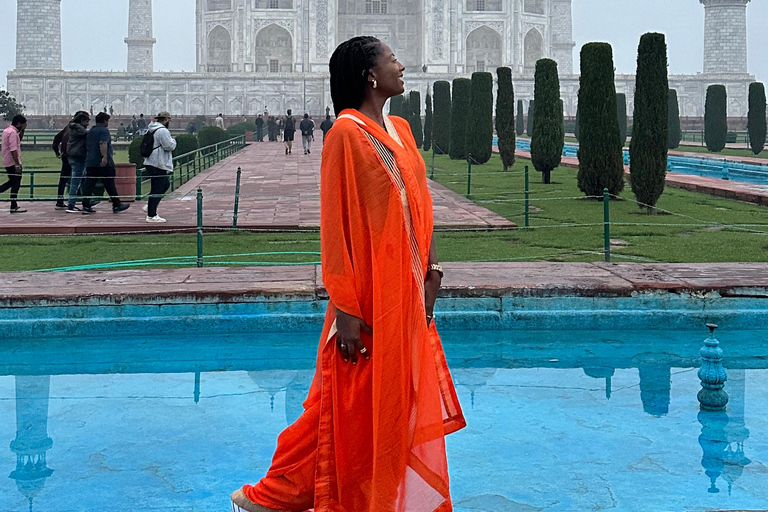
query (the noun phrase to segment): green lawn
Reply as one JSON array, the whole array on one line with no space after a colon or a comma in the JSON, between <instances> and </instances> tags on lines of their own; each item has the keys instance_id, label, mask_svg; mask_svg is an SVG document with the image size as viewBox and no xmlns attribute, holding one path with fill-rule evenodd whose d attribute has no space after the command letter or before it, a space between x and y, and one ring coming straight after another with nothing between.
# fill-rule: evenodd
<instances>
[{"instance_id":1,"label":"green lawn","mask_svg":"<svg viewBox=\"0 0 768 512\"><path fill-rule=\"evenodd\" d=\"M735 261L768 261L768 208L669 188L664 193L657 206L672 213L649 215L638 207L628 186L618 199L610 202L613 261L710 262ZM438 252L442 261L601 261L603 257L603 203L585 197L576 187L576 169L558 168L552 174L552 185L541 185L539 173L530 168L530 229L495 232L459 231L440 232L436 236ZM34 270L160 258L187 257L183 260L136 264L138 268L147 268L195 265L196 236L170 235L5 236L0 238L0 271ZM204 234L204 251L207 265L226 263L306 263L319 261L317 254L295 254L320 251L319 233L294 233L266 234L232 232ZM524 165L529 162L521 160L509 172L503 172L499 157L495 154L487 165L473 166L471 199L522 226L524 219ZM437 156L434 178L460 194L466 193L467 168L463 161L452 161L446 156ZM424 154L425 158L430 173L431 154Z\"/></svg>"}]
</instances>

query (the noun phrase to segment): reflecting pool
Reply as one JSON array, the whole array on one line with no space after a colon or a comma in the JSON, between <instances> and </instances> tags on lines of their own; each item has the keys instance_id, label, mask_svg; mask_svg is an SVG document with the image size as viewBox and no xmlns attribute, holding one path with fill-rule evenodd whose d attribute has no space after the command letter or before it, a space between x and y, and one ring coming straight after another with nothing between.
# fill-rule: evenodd
<instances>
[{"instance_id":1,"label":"reflecting pool","mask_svg":"<svg viewBox=\"0 0 768 512\"><path fill-rule=\"evenodd\" d=\"M707 331L444 331L444 344L469 427L447 438L455 510L462 512L574 511L578 510L669 511L768 509L768 331L732 331L722 328L716 333L725 354L730 402L725 413L700 413L697 400L699 351ZM314 372L317 334L301 332L295 334L205 335L183 337L40 339L0 343L0 447L0 471L10 477L0 479L0 512L117 510L124 511L227 511L229 493L240 484L257 480L268 468L278 433L299 415Z\"/></svg>"}]
</instances>

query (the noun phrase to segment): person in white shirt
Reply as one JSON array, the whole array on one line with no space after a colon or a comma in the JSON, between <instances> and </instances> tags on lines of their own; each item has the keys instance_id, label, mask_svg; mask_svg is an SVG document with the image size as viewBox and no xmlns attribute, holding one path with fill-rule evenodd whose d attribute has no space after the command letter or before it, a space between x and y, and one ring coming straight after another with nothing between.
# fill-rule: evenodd
<instances>
[{"instance_id":1,"label":"person in white shirt","mask_svg":"<svg viewBox=\"0 0 768 512\"><path fill-rule=\"evenodd\" d=\"M224 120L223 116L221 113L216 117L215 122L215 126L223 130L225 129Z\"/></svg>"},{"instance_id":2,"label":"person in white shirt","mask_svg":"<svg viewBox=\"0 0 768 512\"><path fill-rule=\"evenodd\" d=\"M154 149L151 155L143 160L146 170L151 179L151 188L148 203L145 210L147 214L146 221L152 223L163 223L167 220L157 215L157 208L166 191L170 188L170 181L169 176L173 174L173 152L178 144L168 129L171 119L170 112L164 111L158 114L153 122L148 127L148 133L154 137Z\"/></svg>"}]
</instances>

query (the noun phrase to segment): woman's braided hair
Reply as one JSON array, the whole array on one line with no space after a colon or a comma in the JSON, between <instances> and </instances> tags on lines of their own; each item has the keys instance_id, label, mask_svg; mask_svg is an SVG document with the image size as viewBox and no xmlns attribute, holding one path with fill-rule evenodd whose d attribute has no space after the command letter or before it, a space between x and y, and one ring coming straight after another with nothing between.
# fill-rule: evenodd
<instances>
[{"instance_id":1,"label":"woman's braided hair","mask_svg":"<svg viewBox=\"0 0 768 512\"><path fill-rule=\"evenodd\" d=\"M344 109L350 108L357 109L363 102L368 81L369 70L376 65L376 61L381 51L381 40L371 36L358 36L341 43L336 49L332 55L329 63L331 96L337 117Z\"/></svg>"}]
</instances>

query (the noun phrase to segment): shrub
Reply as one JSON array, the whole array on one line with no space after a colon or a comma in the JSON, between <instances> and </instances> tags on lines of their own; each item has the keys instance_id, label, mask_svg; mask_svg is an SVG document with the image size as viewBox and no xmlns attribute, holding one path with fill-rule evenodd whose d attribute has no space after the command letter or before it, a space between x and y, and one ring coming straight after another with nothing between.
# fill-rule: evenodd
<instances>
[{"instance_id":1,"label":"shrub","mask_svg":"<svg viewBox=\"0 0 768 512\"><path fill-rule=\"evenodd\" d=\"M680 121L678 97L675 89L670 89L668 93L668 149L674 149L679 147L682 137L682 133Z\"/></svg>"},{"instance_id":2,"label":"shrub","mask_svg":"<svg viewBox=\"0 0 768 512\"><path fill-rule=\"evenodd\" d=\"M138 168L143 167L143 163L144 159L141 154L140 149L143 138L143 136L139 136L130 143L128 150L129 156L129 162L135 164Z\"/></svg>"},{"instance_id":3,"label":"shrub","mask_svg":"<svg viewBox=\"0 0 768 512\"><path fill-rule=\"evenodd\" d=\"M408 103L411 110L410 114L408 118L417 147L421 147L423 144L423 128L421 118L421 109L420 93L417 91L411 91L409 101Z\"/></svg>"},{"instance_id":4,"label":"shrub","mask_svg":"<svg viewBox=\"0 0 768 512\"><path fill-rule=\"evenodd\" d=\"M574 136L578 142L579 140L580 142L579 115L579 109L577 104L577 109L574 124Z\"/></svg>"},{"instance_id":5,"label":"shrub","mask_svg":"<svg viewBox=\"0 0 768 512\"><path fill-rule=\"evenodd\" d=\"M432 95L428 92L426 97L425 108L426 108L425 113L424 132L423 147L424 151L429 151L432 147L433 116L432 105Z\"/></svg>"},{"instance_id":6,"label":"shrub","mask_svg":"<svg viewBox=\"0 0 768 512\"><path fill-rule=\"evenodd\" d=\"M188 124L185 131L188 133L193 134L198 133L199 129L206 125L206 120L204 116L198 114L195 119Z\"/></svg>"},{"instance_id":7,"label":"shrub","mask_svg":"<svg viewBox=\"0 0 768 512\"><path fill-rule=\"evenodd\" d=\"M650 213L664 190L666 175L668 143L668 122L669 88L667 72L667 48L664 35L659 33L646 33L641 37L638 49L637 67L633 121L633 134L630 146L630 164L631 186L638 202L645 206Z\"/></svg>"},{"instance_id":8,"label":"shrub","mask_svg":"<svg viewBox=\"0 0 768 512\"><path fill-rule=\"evenodd\" d=\"M542 173L542 182L549 185L551 171L560 164L564 143L563 103L560 97L560 89L557 64L553 59L541 59L536 62L534 85L534 99L535 105L534 116L535 120L531 142L531 160L535 169Z\"/></svg>"},{"instance_id":9,"label":"shrub","mask_svg":"<svg viewBox=\"0 0 768 512\"><path fill-rule=\"evenodd\" d=\"M619 125L620 133L620 137L622 148L626 144L627 136L627 112L626 95L622 93L617 93L617 117Z\"/></svg>"},{"instance_id":10,"label":"shrub","mask_svg":"<svg viewBox=\"0 0 768 512\"><path fill-rule=\"evenodd\" d=\"M707 90L705 105L705 142L709 151L716 152L720 152L725 147L727 134L727 95L725 85L710 85Z\"/></svg>"},{"instance_id":11,"label":"shrub","mask_svg":"<svg viewBox=\"0 0 768 512\"><path fill-rule=\"evenodd\" d=\"M404 95L400 94L402 95L393 96L390 100L389 115L392 116L404 117L403 114L403 107Z\"/></svg>"},{"instance_id":12,"label":"shrub","mask_svg":"<svg viewBox=\"0 0 768 512\"><path fill-rule=\"evenodd\" d=\"M229 134L229 138L244 135L246 131L256 132L257 128L255 123L251 121L246 121L231 126L225 131Z\"/></svg>"},{"instance_id":13,"label":"shrub","mask_svg":"<svg viewBox=\"0 0 768 512\"><path fill-rule=\"evenodd\" d=\"M578 154L579 161L578 182L579 189L589 196L602 196L604 187L613 195L620 193L624 186L623 173L623 157L616 108L616 96L614 80L614 70L611 45L607 43L588 43L581 48L581 64L580 87L578 94L580 143Z\"/></svg>"},{"instance_id":14,"label":"shrub","mask_svg":"<svg viewBox=\"0 0 768 512\"><path fill-rule=\"evenodd\" d=\"M499 152L503 165L505 171L515 163L515 151L516 147L514 105L514 89L511 74L511 69L507 67L497 67L498 86L496 106L496 131L498 139L498 146Z\"/></svg>"},{"instance_id":15,"label":"shrub","mask_svg":"<svg viewBox=\"0 0 768 512\"><path fill-rule=\"evenodd\" d=\"M5 121L10 121L17 115L23 114L25 106L17 102L16 100L8 91L0 89L0 114Z\"/></svg>"},{"instance_id":16,"label":"shrub","mask_svg":"<svg viewBox=\"0 0 768 512\"><path fill-rule=\"evenodd\" d=\"M524 135L525 123L523 101L520 99L517 103L516 133L518 135Z\"/></svg>"},{"instance_id":17,"label":"shrub","mask_svg":"<svg viewBox=\"0 0 768 512\"><path fill-rule=\"evenodd\" d=\"M531 100L529 103L528 113L527 120L526 133L529 137L532 136L534 126L535 106L535 100Z\"/></svg>"},{"instance_id":18,"label":"shrub","mask_svg":"<svg viewBox=\"0 0 768 512\"><path fill-rule=\"evenodd\" d=\"M411 108L409 102L410 95L405 95L402 102L401 108L401 112L400 117L401 117L410 123Z\"/></svg>"},{"instance_id":19,"label":"shrub","mask_svg":"<svg viewBox=\"0 0 768 512\"><path fill-rule=\"evenodd\" d=\"M434 150L436 154L448 154L451 134L452 113L451 92L451 86L449 82L445 81L436 81L434 84L434 119L432 132L433 138Z\"/></svg>"},{"instance_id":20,"label":"shrub","mask_svg":"<svg viewBox=\"0 0 768 512\"><path fill-rule=\"evenodd\" d=\"M466 129L467 121L469 114L470 102L471 80L464 78L455 78L452 84L452 94L451 125L449 149L449 154L451 159L466 159L467 154L466 147Z\"/></svg>"},{"instance_id":21,"label":"shrub","mask_svg":"<svg viewBox=\"0 0 768 512\"><path fill-rule=\"evenodd\" d=\"M225 130L214 126L205 126L200 129L198 133L198 144L200 148L204 148L226 140L230 138Z\"/></svg>"},{"instance_id":22,"label":"shrub","mask_svg":"<svg viewBox=\"0 0 768 512\"><path fill-rule=\"evenodd\" d=\"M186 154L196 150L198 147L198 141L196 136L191 134L181 134L176 137L177 146L173 153L174 158L175 157ZM185 163L193 159L194 155L189 156L179 160L179 163Z\"/></svg>"},{"instance_id":23,"label":"shrub","mask_svg":"<svg viewBox=\"0 0 768 512\"><path fill-rule=\"evenodd\" d=\"M466 150L475 164L483 164L489 161L492 155L493 137L493 76L488 72L474 72L471 79L470 100L469 127L466 131Z\"/></svg>"},{"instance_id":24,"label":"shrub","mask_svg":"<svg viewBox=\"0 0 768 512\"><path fill-rule=\"evenodd\" d=\"M750 146L754 154L758 154L763 150L766 140L766 97L764 84L759 82L750 83L749 90L749 94L748 129Z\"/></svg>"}]
</instances>

